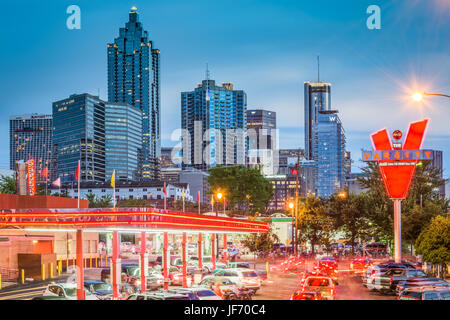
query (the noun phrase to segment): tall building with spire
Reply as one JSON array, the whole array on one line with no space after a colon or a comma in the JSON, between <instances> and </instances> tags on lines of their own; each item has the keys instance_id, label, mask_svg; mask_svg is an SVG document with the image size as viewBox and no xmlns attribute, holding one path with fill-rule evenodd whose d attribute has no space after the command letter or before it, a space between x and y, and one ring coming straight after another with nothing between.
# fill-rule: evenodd
<instances>
[{"instance_id":1,"label":"tall building with spire","mask_svg":"<svg viewBox=\"0 0 450 320\"><path fill-rule=\"evenodd\" d=\"M136 7L132 7L129 13L129 21L119 31L119 37L115 38L114 43L107 44L108 66L108 101L118 103L126 103L141 110L142 114L142 152L140 156L140 167L138 176L142 179L155 179L159 177L160 137L160 51L154 47L152 41L149 40L148 32L143 29Z\"/></svg>"}]
</instances>

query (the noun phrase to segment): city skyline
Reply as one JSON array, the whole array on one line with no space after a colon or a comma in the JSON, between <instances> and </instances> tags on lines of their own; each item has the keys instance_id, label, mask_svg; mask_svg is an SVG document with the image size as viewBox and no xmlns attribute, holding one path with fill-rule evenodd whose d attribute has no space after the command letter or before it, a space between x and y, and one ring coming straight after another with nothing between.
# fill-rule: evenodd
<instances>
[{"instance_id":1,"label":"city skyline","mask_svg":"<svg viewBox=\"0 0 450 320\"><path fill-rule=\"evenodd\" d=\"M161 62L162 76L161 129L163 146L174 146L177 141L170 141L170 134L180 126L172 118L179 116L179 93L201 80L206 61L210 65L211 77L218 82L230 81L247 92L249 107L269 108L277 113L280 132L280 148L304 148L303 103L302 86L305 81L315 81L317 72L316 55L321 54L321 81L333 83L333 109L338 109L346 130L347 150L351 152L354 160L353 171L357 171L360 148L370 148L369 134L385 125L391 132L395 129L406 130L409 122L426 116L432 119L425 144L427 148L444 151L444 177L448 178L450 137L446 124L447 101L435 97L422 107L409 98L409 89L421 89L449 93L448 61L445 57L449 44L437 40L449 35L448 21L442 20L442 13L448 13L450 7L441 1L398 3L379 1L382 12L382 30L368 30L365 26L367 3L352 1L339 6L331 1L317 13L318 5L309 3L302 4L263 2L254 14L250 14L250 4L244 4L240 13L234 17L217 2L209 5L223 9L223 17L209 23L223 31L224 19L229 19L234 27L226 29L236 37L232 47L224 50L209 30L200 40L193 31L203 23L183 21L185 27L181 36L170 23L180 14L169 15L169 7L175 5L200 15L207 9L202 1L192 3L190 7L179 2L147 4L142 1L125 3L113 2L80 2L83 23L81 30L66 30L65 25L65 10L70 3L65 1L55 4L43 3L39 5L26 1L18 7L22 10L8 10L12 4L5 4L4 24L16 18L15 11L23 17L24 24L11 31L13 35L44 19L47 24L41 32L32 32L29 41L33 46L21 51L26 41L21 39L14 47L7 43L2 55L3 61L18 59L24 63L13 68L9 64L4 66L5 82L0 92L5 98L1 113L4 119L12 114L50 113L52 101L63 99L71 94L87 92L95 96L100 88L100 98L106 100L105 44L115 37L117 29L122 26L132 5L138 8L144 28L165 55ZM244 15L249 15L255 24L244 29L241 36L237 32L242 26L238 20ZM3 138L5 146L1 152L0 168L9 168L7 141ZM317 29L302 31L309 23L323 19L325 31ZM9 123L4 120L0 122L0 130L7 135ZM275 19L268 21L259 17L267 17L272 9ZM266 34L270 35L273 46L267 49ZM209 52L203 51L205 38L209 39ZM294 32L282 33L289 28L294 28L301 35L294 36ZM248 37L255 34L255 28L265 36ZM325 34L326 28L333 28L334 35ZM427 19L433 19L437 24L426 25ZM191 50L176 50L181 46L188 46ZM30 15L37 15L37 22L29 19ZM19 87L26 95L18 94ZM388 45L398 39L395 46ZM39 57L41 65L35 65ZM55 40L50 47L45 46Z\"/></svg>"}]
</instances>

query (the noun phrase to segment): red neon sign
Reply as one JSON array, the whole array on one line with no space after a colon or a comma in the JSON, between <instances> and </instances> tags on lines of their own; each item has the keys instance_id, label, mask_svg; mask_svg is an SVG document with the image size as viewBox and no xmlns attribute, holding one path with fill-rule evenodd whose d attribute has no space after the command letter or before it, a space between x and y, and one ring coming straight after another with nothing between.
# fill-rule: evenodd
<instances>
[{"instance_id":1,"label":"red neon sign","mask_svg":"<svg viewBox=\"0 0 450 320\"><path fill-rule=\"evenodd\" d=\"M27 164L28 180L28 195L33 196L35 195L35 168L34 159L30 159L26 164Z\"/></svg>"},{"instance_id":2,"label":"red neon sign","mask_svg":"<svg viewBox=\"0 0 450 320\"><path fill-rule=\"evenodd\" d=\"M379 168L385 187L386 191L390 198L395 199L406 199L416 167L417 159L405 160L407 159L396 160L388 157L374 160L379 163ZM404 144L400 150L417 150L421 149L429 119L425 119L417 122L410 123ZM392 144L386 128L372 134L371 138L374 150L378 151L382 154L390 155L393 149Z\"/></svg>"}]
</instances>

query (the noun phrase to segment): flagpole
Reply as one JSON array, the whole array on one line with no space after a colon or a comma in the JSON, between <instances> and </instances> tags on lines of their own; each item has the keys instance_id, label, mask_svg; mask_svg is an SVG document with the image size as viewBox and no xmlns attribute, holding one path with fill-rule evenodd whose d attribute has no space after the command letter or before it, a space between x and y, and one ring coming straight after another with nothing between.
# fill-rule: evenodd
<instances>
[{"instance_id":1,"label":"flagpole","mask_svg":"<svg viewBox=\"0 0 450 320\"><path fill-rule=\"evenodd\" d=\"M200 191L198 191L197 199L198 201L198 214L200 215L201 214L200 201Z\"/></svg>"},{"instance_id":2,"label":"flagpole","mask_svg":"<svg viewBox=\"0 0 450 320\"><path fill-rule=\"evenodd\" d=\"M163 189L164 193L163 191L164 195L164 211L166 211L166 205L167 207L166 200L166 192L167 194L166 188L166 184L164 181L164 187Z\"/></svg>"},{"instance_id":3,"label":"flagpole","mask_svg":"<svg viewBox=\"0 0 450 320\"><path fill-rule=\"evenodd\" d=\"M116 202L115 189L115 170L114 168L113 173L111 181L111 185L113 188L113 208L117 207L116 206Z\"/></svg>"},{"instance_id":4,"label":"flagpole","mask_svg":"<svg viewBox=\"0 0 450 320\"><path fill-rule=\"evenodd\" d=\"M80 185L81 175L80 160L78 160L78 166L79 170L78 175L78 196L77 203L79 209L80 207Z\"/></svg>"},{"instance_id":5,"label":"flagpole","mask_svg":"<svg viewBox=\"0 0 450 320\"><path fill-rule=\"evenodd\" d=\"M183 214L185 211L185 201L184 188L182 192L182 196L183 210Z\"/></svg>"}]
</instances>

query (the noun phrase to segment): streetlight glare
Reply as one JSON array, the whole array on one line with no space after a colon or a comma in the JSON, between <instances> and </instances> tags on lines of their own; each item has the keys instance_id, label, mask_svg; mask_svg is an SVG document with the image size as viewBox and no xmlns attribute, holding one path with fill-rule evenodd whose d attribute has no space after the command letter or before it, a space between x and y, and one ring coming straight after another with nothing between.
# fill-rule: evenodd
<instances>
[{"instance_id":1,"label":"streetlight glare","mask_svg":"<svg viewBox=\"0 0 450 320\"><path fill-rule=\"evenodd\" d=\"M424 94L417 92L413 94L412 97L415 101L422 101L423 99L423 95Z\"/></svg>"},{"instance_id":2,"label":"streetlight glare","mask_svg":"<svg viewBox=\"0 0 450 320\"><path fill-rule=\"evenodd\" d=\"M220 192L217 193L217 198L220 200L222 197L222 193Z\"/></svg>"},{"instance_id":3,"label":"streetlight glare","mask_svg":"<svg viewBox=\"0 0 450 320\"><path fill-rule=\"evenodd\" d=\"M294 206L294 205L291 201L291 203L289 203L289 207L291 210Z\"/></svg>"}]
</instances>

